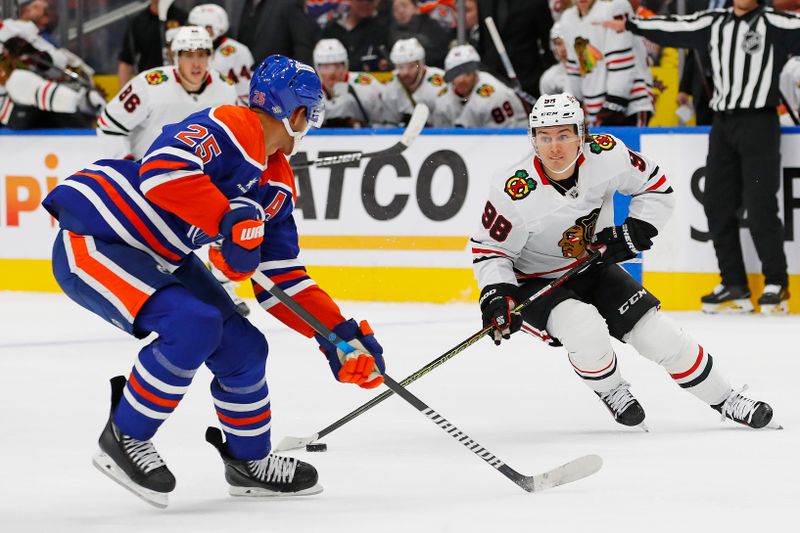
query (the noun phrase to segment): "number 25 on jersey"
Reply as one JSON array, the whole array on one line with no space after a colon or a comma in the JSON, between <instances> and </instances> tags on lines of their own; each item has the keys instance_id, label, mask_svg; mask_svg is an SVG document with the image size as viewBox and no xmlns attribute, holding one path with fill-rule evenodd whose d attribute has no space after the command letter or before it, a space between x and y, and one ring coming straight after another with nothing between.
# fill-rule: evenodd
<instances>
[{"instance_id":1,"label":"number 25 on jersey","mask_svg":"<svg viewBox=\"0 0 800 533\"><path fill-rule=\"evenodd\" d=\"M183 131L181 131L174 137L194 150L195 154L200 157L203 163L207 163L214 157L220 155L221 151L214 135L209 133L208 129L198 124L191 124Z\"/></svg>"}]
</instances>

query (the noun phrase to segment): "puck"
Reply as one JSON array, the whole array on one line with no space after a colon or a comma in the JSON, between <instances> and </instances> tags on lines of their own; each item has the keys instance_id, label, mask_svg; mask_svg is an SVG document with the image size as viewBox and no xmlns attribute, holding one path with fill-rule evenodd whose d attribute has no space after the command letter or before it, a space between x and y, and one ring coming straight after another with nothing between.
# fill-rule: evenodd
<instances>
[{"instance_id":1,"label":"puck","mask_svg":"<svg viewBox=\"0 0 800 533\"><path fill-rule=\"evenodd\" d=\"M311 452L323 452L327 451L327 445L324 443L313 443L306 445L306 451Z\"/></svg>"}]
</instances>

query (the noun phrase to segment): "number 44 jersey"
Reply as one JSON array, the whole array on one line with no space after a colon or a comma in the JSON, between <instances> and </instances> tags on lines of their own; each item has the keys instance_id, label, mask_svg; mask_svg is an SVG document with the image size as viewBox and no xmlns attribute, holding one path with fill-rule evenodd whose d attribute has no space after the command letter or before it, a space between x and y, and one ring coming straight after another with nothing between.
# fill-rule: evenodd
<instances>
[{"instance_id":1,"label":"number 44 jersey","mask_svg":"<svg viewBox=\"0 0 800 533\"><path fill-rule=\"evenodd\" d=\"M98 119L97 133L108 139L108 157L125 157L131 155L136 159L141 159L154 140L158 137L165 125L181 121L189 115L205 108L237 103L237 94L231 80L216 71L210 69L202 86L197 92L190 93L181 84L177 68L167 65L142 72L134 78L108 103Z\"/></svg>"},{"instance_id":2,"label":"number 44 jersey","mask_svg":"<svg viewBox=\"0 0 800 533\"><path fill-rule=\"evenodd\" d=\"M492 180L488 199L481 217L480 228L471 240L473 266L481 289L488 285L499 283L517 284L523 280L538 277L555 278L575 264L575 260L587 254L595 233L614 224L613 196L617 192L631 196L628 216L648 222L660 231L670 216L674 203L672 188L663 170L645 156L627 148L622 141L610 135L598 134L588 136L578 163L576 184L565 192L547 178L540 159L529 155L518 163L507 168Z\"/></svg>"}]
</instances>

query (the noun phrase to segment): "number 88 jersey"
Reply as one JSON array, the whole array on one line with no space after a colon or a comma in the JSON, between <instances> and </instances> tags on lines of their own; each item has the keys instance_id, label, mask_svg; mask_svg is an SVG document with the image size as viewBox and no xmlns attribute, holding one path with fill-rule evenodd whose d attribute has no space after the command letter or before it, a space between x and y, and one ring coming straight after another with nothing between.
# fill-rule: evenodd
<instances>
[{"instance_id":1,"label":"number 88 jersey","mask_svg":"<svg viewBox=\"0 0 800 533\"><path fill-rule=\"evenodd\" d=\"M176 67L168 65L151 69L141 73L131 80L115 97L111 99L98 119L97 133L110 139L108 157L124 157L131 155L136 159L141 159L153 142L159 135L165 125L182 121L188 115L209 107L237 104L237 94L232 82L216 71L209 69L206 79L198 92L188 93L181 84Z\"/></svg>"}]
</instances>

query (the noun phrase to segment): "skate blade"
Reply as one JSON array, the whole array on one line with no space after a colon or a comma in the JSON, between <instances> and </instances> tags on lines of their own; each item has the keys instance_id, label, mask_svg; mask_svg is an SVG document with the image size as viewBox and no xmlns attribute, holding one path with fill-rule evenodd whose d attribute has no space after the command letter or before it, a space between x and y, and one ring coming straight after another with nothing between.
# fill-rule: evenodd
<instances>
[{"instance_id":1,"label":"skate blade","mask_svg":"<svg viewBox=\"0 0 800 533\"><path fill-rule=\"evenodd\" d=\"M247 487L229 486L229 494L233 496L242 497L267 498L285 498L297 496L307 496L321 493L324 489L319 483L309 488L294 492L279 492L257 487Z\"/></svg>"},{"instance_id":2,"label":"skate blade","mask_svg":"<svg viewBox=\"0 0 800 533\"><path fill-rule=\"evenodd\" d=\"M125 472L120 469L110 456L99 450L93 458L93 463L96 468L104 474L127 490L146 502L158 508L163 509L167 508L168 504L168 494L154 491L140 486L131 480Z\"/></svg>"},{"instance_id":3,"label":"skate blade","mask_svg":"<svg viewBox=\"0 0 800 533\"><path fill-rule=\"evenodd\" d=\"M642 431L646 433L648 433L650 432L648 426L646 425L647 424L643 422L636 426L633 426L634 429L639 429Z\"/></svg>"},{"instance_id":4,"label":"skate blade","mask_svg":"<svg viewBox=\"0 0 800 533\"><path fill-rule=\"evenodd\" d=\"M762 428L763 429L783 430L784 429L782 425L777 422L773 420L771 422Z\"/></svg>"},{"instance_id":5,"label":"skate blade","mask_svg":"<svg viewBox=\"0 0 800 533\"><path fill-rule=\"evenodd\" d=\"M788 314L789 310L788 302L784 301L779 304L775 305L760 305L760 314L768 316L780 315L784 315Z\"/></svg>"},{"instance_id":6,"label":"skate blade","mask_svg":"<svg viewBox=\"0 0 800 533\"><path fill-rule=\"evenodd\" d=\"M742 314L751 313L755 310L749 299L740 299L718 304L710 304L704 303L701 308L702 312L709 314Z\"/></svg>"}]
</instances>

